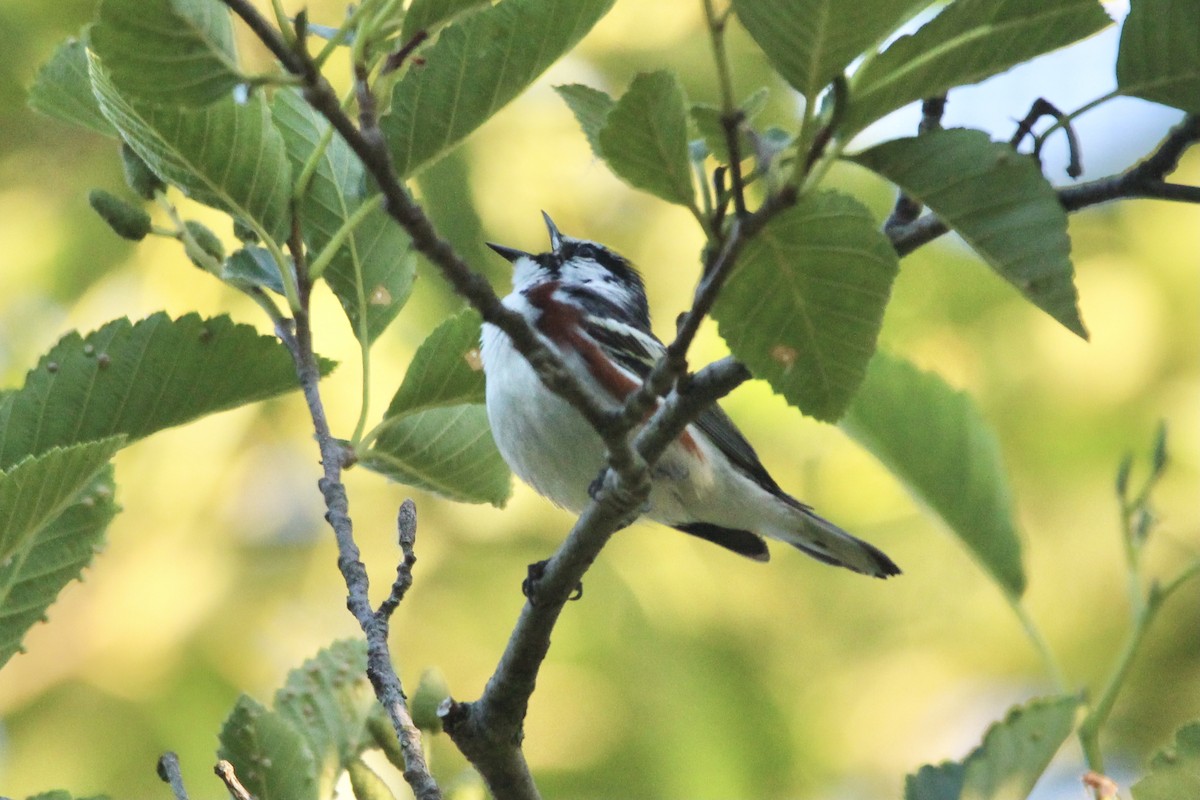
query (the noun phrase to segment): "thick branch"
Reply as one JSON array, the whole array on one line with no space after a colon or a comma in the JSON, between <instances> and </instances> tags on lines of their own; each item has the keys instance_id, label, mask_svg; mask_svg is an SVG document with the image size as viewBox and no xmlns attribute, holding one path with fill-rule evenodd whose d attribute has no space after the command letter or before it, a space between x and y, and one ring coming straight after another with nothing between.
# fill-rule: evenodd
<instances>
[{"instance_id":1,"label":"thick branch","mask_svg":"<svg viewBox=\"0 0 1200 800\"><path fill-rule=\"evenodd\" d=\"M1147 158L1120 174L1077 185L1057 189L1059 200L1067 212L1074 212L1090 206L1118 199L1161 199L1179 202L1200 203L1200 187L1171 183L1164 179L1176 168L1183 153L1200 139L1200 115L1187 115ZM948 232L947 225L931 213L909 224L886 232L898 254L904 256Z\"/></svg>"},{"instance_id":2,"label":"thick branch","mask_svg":"<svg viewBox=\"0 0 1200 800\"><path fill-rule=\"evenodd\" d=\"M590 503L554 556L549 560L537 586L536 601L526 603L498 665L479 700L469 703L450 702L441 711L446 730L465 756L481 771L497 798L538 798L538 793L530 780L521 750L521 727L539 670L549 650L551 633L570 594L613 533L633 521L649 492L648 470L644 468L631 475L610 471L596 499ZM729 357L700 371L694 378L670 394L634 441L644 463L654 463L696 415L750 377L745 367Z\"/></svg>"}]
</instances>

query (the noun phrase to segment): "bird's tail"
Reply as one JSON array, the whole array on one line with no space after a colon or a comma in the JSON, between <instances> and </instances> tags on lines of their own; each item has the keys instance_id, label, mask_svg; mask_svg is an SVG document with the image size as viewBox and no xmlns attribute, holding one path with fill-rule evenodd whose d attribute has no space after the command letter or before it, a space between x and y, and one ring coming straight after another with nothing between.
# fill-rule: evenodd
<instances>
[{"instance_id":1,"label":"bird's tail","mask_svg":"<svg viewBox=\"0 0 1200 800\"><path fill-rule=\"evenodd\" d=\"M825 563L843 567L862 574L880 578L885 578L900 574L901 570L887 555L874 546L855 537L817 514L801 503L794 501L793 513L788 515L787 527L771 531L761 531L767 535L790 544L813 558Z\"/></svg>"}]
</instances>

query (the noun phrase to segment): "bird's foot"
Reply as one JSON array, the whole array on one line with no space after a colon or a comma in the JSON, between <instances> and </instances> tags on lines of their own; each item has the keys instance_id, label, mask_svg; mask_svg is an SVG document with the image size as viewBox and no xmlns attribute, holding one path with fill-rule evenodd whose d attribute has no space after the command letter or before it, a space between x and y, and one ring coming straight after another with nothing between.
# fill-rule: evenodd
<instances>
[{"instance_id":1,"label":"bird's foot","mask_svg":"<svg viewBox=\"0 0 1200 800\"><path fill-rule=\"evenodd\" d=\"M543 560L529 565L526 576L521 585L522 594L527 598L532 605L538 605L537 592L538 584L544 574L549 560ZM567 599L569 601L576 601L582 598L583 586L581 580Z\"/></svg>"}]
</instances>

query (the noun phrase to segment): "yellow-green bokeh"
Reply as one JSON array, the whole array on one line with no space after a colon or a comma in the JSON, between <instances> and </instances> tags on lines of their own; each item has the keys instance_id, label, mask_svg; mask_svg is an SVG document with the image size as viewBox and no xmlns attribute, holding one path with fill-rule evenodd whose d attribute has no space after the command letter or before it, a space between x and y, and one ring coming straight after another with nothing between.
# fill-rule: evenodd
<instances>
[{"instance_id":1,"label":"yellow-green bokeh","mask_svg":"<svg viewBox=\"0 0 1200 800\"><path fill-rule=\"evenodd\" d=\"M782 548L765 567L646 523L616 536L587 578L585 599L565 609L527 721L526 752L548 796L667 798L898 796L903 774L928 761L961 756L1008 706L1053 688L1005 602L955 540L865 453L836 429L804 419L761 384L750 384L726 403L781 484L893 556L906 575L885 583L826 568ZM219 724L241 691L266 701L289 669L333 639L355 634L316 487L316 451L300 399L294 395L157 435L117 457L119 514L104 552L30 634L23 654L0 671L0 793L17 797L55 788L125 797L167 796L154 775L154 760L166 748L179 752L193 797L222 794L211 775ZM1029 575L1028 603L1075 686L1097 689L1128 629L1113 487L1114 468L1127 448L1145 452L1159 418L1170 423L1172 463L1155 501L1161 520L1147 563L1150 575L1167 576L1200 553L1200 287L1196 208L1140 201L1094 209L1073 218L1074 261L1090 342L1082 342L1023 301L961 246L945 240L905 260L885 322L883 344L972 393L998 435L1011 475ZM0 228L0 371L9 387L61 333L156 311L225 313L270 330L256 309L190 266L177 247L158 239L134 247L115 238L87 208L88 188L121 186L115 146L25 111L21 90L56 43L90 18L93 3L0 2ZM634 72L665 67L680 70L692 100L716 101L699 1L622 2L569 59L470 139L446 170L465 171L486 238L531 250L543 244L542 208L567 232L612 244L642 267L661 335L689 300L702 239L688 213L627 188L597 161L550 84L580 81L620 93ZM439 666L457 698L475 697L493 668L519 610L525 565L550 553L572 520L520 486L505 510L451 504L354 469L347 476L357 533L370 574L382 590L395 572L394 514L404 496L416 498L420 521L415 585L394 620L393 645L402 676L412 686L427 666ZM1135 767L1183 721L1200 716L1199 582L1176 595L1146 642L1104 742L1117 764ZM411 304L376 346L371 408L383 410L417 344L456 301L424 270ZM358 413L358 353L338 306L324 291L316 300L319 350L343 364L323 386L336 432L348 435ZM737 34L731 42L740 92L768 83L762 58ZM887 188L848 167L833 179L884 215L891 201ZM435 771L450 781L464 765L443 737L431 743ZM722 355L720 341L707 328L694 352L698 360ZM786 123L790 95L772 82L774 121ZM337 20L338 3L310 3L313 20ZM1200 183L1200 157L1186 158L1178 180ZM220 215L189 207L188 212L226 234ZM504 289L502 262L478 262Z\"/></svg>"}]
</instances>

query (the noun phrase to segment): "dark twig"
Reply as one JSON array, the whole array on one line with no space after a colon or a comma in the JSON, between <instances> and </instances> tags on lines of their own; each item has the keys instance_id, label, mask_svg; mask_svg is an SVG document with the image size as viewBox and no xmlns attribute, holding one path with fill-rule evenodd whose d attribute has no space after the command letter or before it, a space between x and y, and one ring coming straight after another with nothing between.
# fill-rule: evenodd
<instances>
[{"instance_id":1,"label":"dark twig","mask_svg":"<svg viewBox=\"0 0 1200 800\"><path fill-rule=\"evenodd\" d=\"M176 800L188 800L188 796L183 783L180 764L178 757L174 752L168 751L161 756L157 763L157 773L161 780L168 783Z\"/></svg>"},{"instance_id":2,"label":"dark twig","mask_svg":"<svg viewBox=\"0 0 1200 800\"><path fill-rule=\"evenodd\" d=\"M1080 146L1075 132L1069 118L1054 105L1042 98L1037 98L1026 115L1020 122L1009 143L1015 150L1025 138L1031 134L1033 125L1043 117L1048 116L1055 118L1065 132L1068 141L1069 161L1066 171L1069 177L1078 178L1083 172L1080 157ZM1045 137L1035 137L1035 143L1032 154L1037 162L1041 164L1041 151L1045 141Z\"/></svg>"},{"instance_id":3,"label":"dark twig","mask_svg":"<svg viewBox=\"0 0 1200 800\"><path fill-rule=\"evenodd\" d=\"M884 231L887 232L910 224L918 219L923 208L920 202L905 192L899 191L894 209L884 225ZM944 93L927 99L922 102L922 117L918 127L918 135L923 135L943 129L941 124L948 96Z\"/></svg>"},{"instance_id":4,"label":"dark twig","mask_svg":"<svg viewBox=\"0 0 1200 800\"><path fill-rule=\"evenodd\" d=\"M214 768L214 773L220 778L227 788L233 800L255 800L250 792L241 784L231 763L226 760L219 760Z\"/></svg>"},{"instance_id":5,"label":"dark twig","mask_svg":"<svg viewBox=\"0 0 1200 800\"><path fill-rule=\"evenodd\" d=\"M400 68L404 62L422 43L428 39L429 34L427 30L421 29L415 34L397 50L388 56L381 70L381 74L385 75Z\"/></svg>"},{"instance_id":6,"label":"dark twig","mask_svg":"<svg viewBox=\"0 0 1200 800\"><path fill-rule=\"evenodd\" d=\"M1200 139L1200 115L1187 115L1147 158L1120 174L1077 185L1057 189L1058 198L1066 211L1072 212L1115 199L1157 199L1200 204L1200 187L1167 182L1164 178L1174 171L1183 153ZM949 228L938 218L930 213L910 224L887 233L898 254L904 256L947 233Z\"/></svg>"},{"instance_id":7,"label":"dark twig","mask_svg":"<svg viewBox=\"0 0 1200 800\"><path fill-rule=\"evenodd\" d=\"M726 177L729 169L723 165L715 168L713 174L713 183L716 205L710 225L711 229L715 235L719 235L727 213L730 197L727 191Z\"/></svg>"},{"instance_id":8,"label":"dark twig","mask_svg":"<svg viewBox=\"0 0 1200 800\"><path fill-rule=\"evenodd\" d=\"M744 113L741 109L737 109L732 112L721 115L721 122L725 136L729 157L729 173L735 213L738 218L745 216L747 211L745 199L745 184L741 169L740 136L741 125L745 117Z\"/></svg>"},{"instance_id":9,"label":"dark twig","mask_svg":"<svg viewBox=\"0 0 1200 800\"><path fill-rule=\"evenodd\" d=\"M417 560L414 549L416 533L416 508L412 499L406 499L400 506L397 522L399 544L403 557L397 568L397 574L388 597L383 602L375 613L386 622L398 606L412 584L412 568Z\"/></svg>"},{"instance_id":10,"label":"dark twig","mask_svg":"<svg viewBox=\"0 0 1200 800\"><path fill-rule=\"evenodd\" d=\"M366 64L357 61L354 65L355 87L358 110L360 130L368 137L378 134L378 126L377 103L369 82L369 74Z\"/></svg>"}]
</instances>

